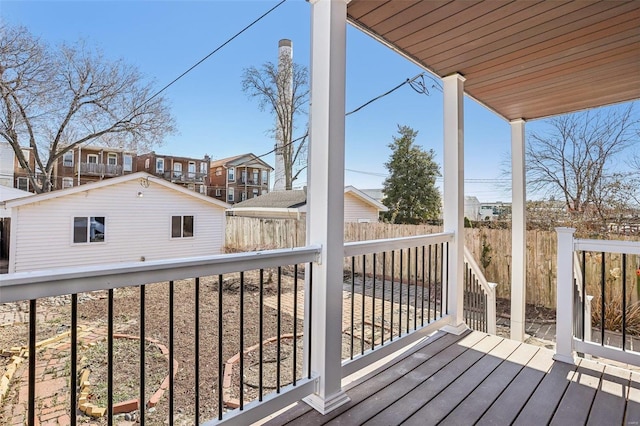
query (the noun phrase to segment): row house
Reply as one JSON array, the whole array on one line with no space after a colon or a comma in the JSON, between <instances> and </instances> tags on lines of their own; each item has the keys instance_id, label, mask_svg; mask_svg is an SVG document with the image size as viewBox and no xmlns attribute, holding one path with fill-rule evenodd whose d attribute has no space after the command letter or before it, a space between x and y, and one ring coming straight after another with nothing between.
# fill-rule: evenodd
<instances>
[{"instance_id":1,"label":"row house","mask_svg":"<svg viewBox=\"0 0 640 426\"><path fill-rule=\"evenodd\" d=\"M271 166L252 153L245 154L226 158L212 162L210 166L211 173L211 184L208 195L231 204L260 196L269 192L269 186L270 172L274 170Z\"/></svg>"},{"instance_id":2,"label":"row house","mask_svg":"<svg viewBox=\"0 0 640 426\"><path fill-rule=\"evenodd\" d=\"M24 191L33 192L34 190L28 176L30 176L26 168L23 168L19 161L17 156L12 151L13 169L13 187ZM35 159L32 153L32 149L28 147L21 149L26 162L32 170L35 170Z\"/></svg>"},{"instance_id":3,"label":"row house","mask_svg":"<svg viewBox=\"0 0 640 426\"><path fill-rule=\"evenodd\" d=\"M53 176L53 187L56 189L62 189L124 175L133 173L136 171L134 163L135 152L130 151L118 148L107 148L91 146L76 146L57 160Z\"/></svg>"},{"instance_id":4,"label":"row house","mask_svg":"<svg viewBox=\"0 0 640 426\"><path fill-rule=\"evenodd\" d=\"M161 155L153 151L149 153L137 156L136 161L137 170L146 172L164 179L170 182L184 186L191 190L205 195L210 184L209 174L210 166L210 158L207 154L201 159Z\"/></svg>"},{"instance_id":5,"label":"row house","mask_svg":"<svg viewBox=\"0 0 640 426\"><path fill-rule=\"evenodd\" d=\"M79 146L67 152L55 162L51 179L52 189L62 189L135 172L133 161L135 154L121 149L84 146ZM17 188L25 191L34 192L28 172L19 162L10 145L4 144L0 147L2 160L0 160L0 184ZM31 147L26 147L21 150L31 170L37 170Z\"/></svg>"}]
</instances>

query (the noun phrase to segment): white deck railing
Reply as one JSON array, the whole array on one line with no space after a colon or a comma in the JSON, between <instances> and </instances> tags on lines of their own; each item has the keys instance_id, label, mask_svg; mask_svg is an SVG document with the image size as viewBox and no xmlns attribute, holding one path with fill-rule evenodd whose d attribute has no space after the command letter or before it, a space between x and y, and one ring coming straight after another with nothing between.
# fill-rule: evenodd
<instances>
[{"instance_id":1,"label":"white deck railing","mask_svg":"<svg viewBox=\"0 0 640 426\"><path fill-rule=\"evenodd\" d=\"M588 272L575 267L576 258L575 253L580 251L596 253L602 256L602 262L599 280L603 300L605 292L604 278L606 274L606 266L604 262L604 254L620 255L624 259L628 256L640 256L640 242L630 241L579 239L574 238L575 228L556 228L558 235L557 258L558 271L557 276L557 306L556 359L561 361L574 363L574 351L635 365L640 367L640 353L626 348L626 331L623 326L621 346L617 347L606 344L603 338L600 343L591 342L591 328L586 326L591 323L591 296L586 297L584 317L585 325L584 335L581 339L574 335L576 315L574 313L575 303L574 296L583 297L582 286L578 283L579 292L574 290L574 283L576 279L589 279L582 276ZM621 285L624 289L626 282L624 267L621 273L623 277ZM621 306L625 306L627 296L623 290L621 296L623 301ZM626 311L622 309L623 325L626 318ZM606 328L601 326L601 333L604 334Z\"/></svg>"},{"instance_id":2,"label":"white deck railing","mask_svg":"<svg viewBox=\"0 0 640 426\"><path fill-rule=\"evenodd\" d=\"M201 277L219 276L225 274L271 268L283 265L311 264L321 261L321 246L309 246L300 248L153 261L64 268L52 270L16 273L3 275L0 281L0 303L34 300L48 297L68 295ZM350 243L344 244L344 256L364 256L380 253L407 250L422 250L433 246L440 266L437 278L439 305L432 308L433 320L428 313L426 323L413 323L410 330L400 332L400 336L367 351L354 359L343 362L340 367L343 377L358 371L448 324L450 320L448 301L445 296L449 286L447 269L450 246L454 239L453 232L430 235ZM317 377L309 372L309 376L302 377L296 386L281 387L279 394L265 395L262 401L249 402L240 410L235 410L224 415L223 421L235 424L242 424L260 419L313 392ZM486 281L474 261L469 257L468 262L490 299L489 310L490 324L495 331L495 288ZM308 362L309 342L305 336L304 362ZM419 287L418 281L410 281L415 298ZM308 336L309 321L305 321L304 335ZM310 305L310 309L323 309L315 304ZM309 303L306 290L304 296L305 304ZM424 280L424 266L421 275ZM421 259L425 261L424 253ZM408 300L408 291L405 295Z\"/></svg>"},{"instance_id":3,"label":"white deck railing","mask_svg":"<svg viewBox=\"0 0 640 426\"><path fill-rule=\"evenodd\" d=\"M464 258L469 267L477 279L481 287L483 292L487 298L487 333L496 335L496 291L497 283L487 281L486 278L474 258L472 254L465 245L464 250Z\"/></svg>"},{"instance_id":4,"label":"white deck railing","mask_svg":"<svg viewBox=\"0 0 640 426\"><path fill-rule=\"evenodd\" d=\"M441 246L440 260L445 259L449 256L447 245L453 241L454 233L440 233L427 235L344 243L344 257L348 258L393 252L432 246ZM445 302L439 306L440 310L437 317L423 325L418 326L398 338L391 341L386 341L377 347L368 349L353 359L343 361L342 376L345 377L356 372L406 346L428 335L447 324L450 320ZM443 274L441 291L446 294L448 282L446 269L444 261L441 266ZM404 279L401 273L391 278L391 281L399 281L401 286ZM380 269L370 264L369 269L375 275L380 275ZM405 271L410 277L411 271ZM400 301L400 311L402 308L402 301ZM407 313L410 306L406 305ZM405 265L410 265L410 259ZM399 254L395 260L398 261ZM387 275L391 274L387 271Z\"/></svg>"}]
</instances>

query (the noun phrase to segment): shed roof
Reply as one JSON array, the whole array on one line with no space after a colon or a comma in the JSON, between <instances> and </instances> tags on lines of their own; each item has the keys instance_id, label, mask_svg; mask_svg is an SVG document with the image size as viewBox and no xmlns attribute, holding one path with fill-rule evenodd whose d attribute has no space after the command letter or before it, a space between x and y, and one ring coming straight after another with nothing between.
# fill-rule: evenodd
<instances>
[{"instance_id":1,"label":"shed roof","mask_svg":"<svg viewBox=\"0 0 640 426\"><path fill-rule=\"evenodd\" d=\"M116 185L120 183L136 180L140 180L142 190L147 185L151 183L159 185L180 193L197 198L203 201L217 206L226 209L231 205L216 199L187 189L145 172L138 172L131 174L125 175L63 189L53 191L19 199L11 200L6 202L6 207L11 208L44 201L67 196L73 194L94 190L109 186Z\"/></svg>"}]
</instances>

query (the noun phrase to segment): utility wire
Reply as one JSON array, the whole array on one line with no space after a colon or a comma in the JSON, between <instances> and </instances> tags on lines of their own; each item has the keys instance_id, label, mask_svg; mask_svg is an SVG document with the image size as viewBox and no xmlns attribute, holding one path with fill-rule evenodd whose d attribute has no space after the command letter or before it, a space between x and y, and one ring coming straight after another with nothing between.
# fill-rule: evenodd
<instances>
[{"instance_id":1,"label":"utility wire","mask_svg":"<svg viewBox=\"0 0 640 426\"><path fill-rule=\"evenodd\" d=\"M144 106L178 81L213 55L253 26L287 1L288 0L281 0L280 2L271 8L242 29L224 42L200 60L185 71L146 100L139 106L126 116L117 122L116 124L122 123Z\"/></svg>"},{"instance_id":2,"label":"utility wire","mask_svg":"<svg viewBox=\"0 0 640 426\"><path fill-rule=\"evenodd\" d=\"M424 72L417 75L412 78L408 78L403 82L386 92L366 102L355 109L345 114L345 117L359 111L365 107L378 100L392 93L406 84L408 84L417 92L421 94L429 95L429 93L424 82ZM277 147L267 152L255 157L257 158L261 158L273 153L279 149L289 146L307 137L308 135L308 130L305 134L279 147ZM439 84L435 79L434 83ZM434 85L431 87L438 87Z\"/></svg>"}]
</instances>

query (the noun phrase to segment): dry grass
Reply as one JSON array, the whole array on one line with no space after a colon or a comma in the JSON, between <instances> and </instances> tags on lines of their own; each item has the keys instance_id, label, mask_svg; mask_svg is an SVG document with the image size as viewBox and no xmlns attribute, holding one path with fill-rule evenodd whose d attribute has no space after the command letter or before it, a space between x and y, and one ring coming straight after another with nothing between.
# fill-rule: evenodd
<instances>
[{"instance_id":1,"label":"dry grass","mask_svg":"<svg viewBox=\"0 0 640 426\"><path fill-rule=\"evenodd\" d=\"M605 300L605 329L611 331L622 332L623 321L623 312L621 298L614 298L609 301ZM626 307L626 333L630 335L640 335L640 301L633 303L628 303ZM601 323L602 317L601 296L596 296L592 302L592 325L599 327Z\"/></svg>"}]
</instances>

